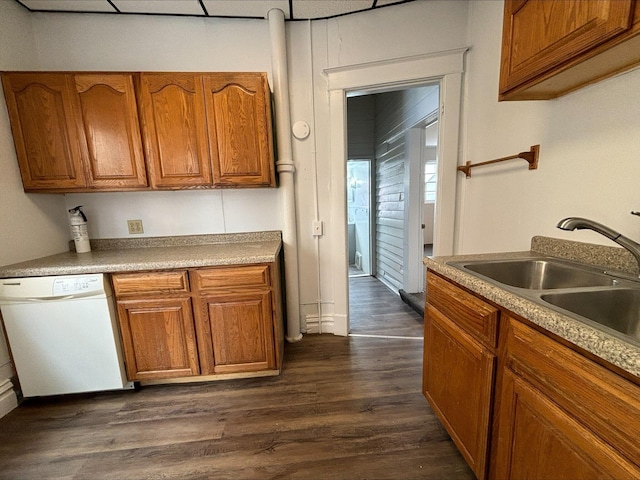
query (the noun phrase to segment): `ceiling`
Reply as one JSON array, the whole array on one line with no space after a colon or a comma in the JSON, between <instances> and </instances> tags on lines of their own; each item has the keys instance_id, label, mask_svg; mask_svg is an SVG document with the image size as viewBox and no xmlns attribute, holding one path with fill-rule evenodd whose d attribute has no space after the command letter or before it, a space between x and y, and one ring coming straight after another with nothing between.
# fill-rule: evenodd
<instances>
[{"instance_id":1,"label":"ceiling","mask_svg":"<svg viewBox=\"0 0 640 480\"><path fill-rule=\"evenodd\" d=\"M395 4L400 4L421 0L14 0L31 12L53 12L98 13L121 15L134 14L238 18L266 18L269 10L276 8L284 12L286 20L309 20L330 18L363 11L372 10Z\"/></svg>"}]
</instances>

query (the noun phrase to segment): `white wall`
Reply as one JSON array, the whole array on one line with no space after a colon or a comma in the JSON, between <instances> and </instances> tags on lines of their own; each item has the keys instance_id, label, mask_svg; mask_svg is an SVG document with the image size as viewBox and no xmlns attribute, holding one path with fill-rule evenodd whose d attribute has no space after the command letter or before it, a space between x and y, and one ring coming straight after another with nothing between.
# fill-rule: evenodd
<instances>
[{"instance_id":1,"label":"white wall","mask_svg":"<svg viewBox=\"0 0 640 480\"><path fill-rule=\"evenodd\" d=\"M10 264L36 257L67 250L68 229L65 224L65 206L61 196L27 194L23 193L4 97L0 95L0 199L0 218L2 226L0 230L0 265ZM0 70L32 69L36 64L35 49L30 18L26 11L13 2L4 2L0 16ZM16 406L16 398L12 389L6 389L5 382L14 375L1 327L0 325L0 417Z\"/></svg>"},{"instance_id":2,"label":"white wall","mask_svg":"<svg viewBox=\"0 0 640 480\"><path fill-rule=\"evenodd\" d=\"M561 232L553 227L562 216L579 215L595 218L635 238L640 238L640 223L627 212L639 208L636 191L640 170L640 95L640 69L550 102L497 102L502 2L491 0L458 1L432 0L414 2L321 21L287 23L292 121L303 120L311 124L311 134L306 140L294 140L302 318L318 316L318 305L327 318L344 292L335 290L336 276L344 274L334 260L337 246L324 237L312 237L312 220L323 219L326 233L343 221L344 213L334 208L337 185L344 181L345 167L335 168L332 156L326 69L450 50L468 46L460 161L483 161L527 150L532 144L541 144L540 169L529 172L524 161L475 170L470 180L458 173L457 246L459 253L527 249L532 235L550 235L600 243L608 241L590 232ZM271 71L267 20L230 20L171 17L50 14L30 14L13 2L3 1L0 6L0 68L5 69ZM127 218L141 218L147 235L182 234L281 228L278 189L66 195L23 194L5 110L0 106L0 217L5 226L0 232L0 263L10 263L66 249L67 233L65 207L86 204L94 237L124 236Z\"/></svg>"},{"instance_id":3,"label":"white wall","mask_svg":"<svg viewBox=\"0 0 640 480\"><path fill-rule=\"evenodd\" d=\"M302 314L316 316L320 304L325 315L331 316L334 302L343 292L335 291L335 275L341 275L334 262L336 247L325 237L312 237L311 224L316 217L324 221L326 233L342 220L333 207L338 181L346 173L331 163L331 143L326 69L468 47L460 162L487 160L526 150L533 144L541 144L540 169L530 172L523 161L475 170L470 180L458 173L457 246L459 253L527 249L532 235L550 235L607 244L607 240L589 232L561 232L554 227L559 219L572 214L593 217L635 238L640 237L640 223L627 212L639 208L634 187L640 171L637 153L640 149L639 69L550 102L497 102L502 2L493 0L459 1L419 1L321 21L287 23L292 120L305 120L313 129L306 140L294 140ZM9 43L3 43L3 68L114 70L271 70L267 20L233 20L136 16L28 14L9 2L3 2L4 35ZM19 257L34 256L53 250L49 238L60 250L66 233L65 207L86 203L94 236L106 237L126 235L126 218L142 218L146 236L280 228L279 190L164 192L56 196L24 195L19 188L14 156L6 124L0 130L4 150L2 181L7 182L10 206L3 205L3 216L16 226L23 217L56 235L30 235L19 225L2 241L25 252ZM21 28L30 18L36 45L29 48L30 28Z\"/></svg>"},{"instance_id":4,"label":"white wall","mask_svg":"<svg viewBox=\"0 0 640 480\"><path fill-rule=\"evenodd\" d=\"M169 71L271 71L270 42L267 22L259 20L220 20L176 17L51 14L34 14L33 19L39 68L45 70ZM278 230L282 228L279 193L278 189L243 189L239 190L218 190L85 194L65 194L65 207L83 205L89 221L89 233L92 238L128 237L127 219L143 220L144 236L160 236L266 230Z\"/></svg>"},{"instance_id":5,"label":"white wall","mask_svg":"<svg viewBox=\"0 0 640 480\"><path fill-rule=\"evenodd\" d=\"M463 155L462 161L484 161L528 150L531 145L540 144L539 170L529 171L523 160L473 170L472 178L466 179L459 173L459 253L517 250L527 250L532 235L545 235L587 242L615 245L601 236L589 231L564 232L554 227L560 219L567 216L582 216L599 221L635 239L640 239L640 220L628 213L639 208L638 183L640 172L640 68L577 91L555 100L543 101L497 102L503 1L470 1L468 54L464 118Z\"/></svg>"},{"instance_id":6,"label":"white wall","mask_svg":"<svg viewBox=\"0 0 640 480\"><path fill-rule=\"evenodd\" d=\"M334 207L337 195L344 195L337 186L344 180L347 165L332 169L330 121L326 69L359 65L365 63L450 50L466 46L468 2L456 1L415 1L414 2L312 23L297 22L288 24L289 37L292 120L306 120L312 127L312 134L305 141L294 141L294 155L297 165L297 183L301 279L301 310L306 319L317 317L318 281L320 286L322 317L335 315L334 306L344 304L344 293L334 286L343 284L337 279L347 273L336 260L338 250L347 247L341 244L331 244L329 231L344 222L345 214ZM311 223L317 214L325 223L325 236L316 240L311 234ZM313 97L309 96L308 87L313 88Z\"/></svg>"},{"instance_id":7,"label":"white wall","mask_svg":"<svg viewBox=\"0 0 640 480\"><path fill-rule=\"evenodd\" d=\"M0 217L2 224L0 231L0 266L67 250L69 233L66 224L65 204L61 195L25 194L23 191L4 96L0 96L0 190L2 197L0 204ZM13 2L3 2L0 20L0 70L27 70L36 68L37 64L32 33L32 26L28 12Z\"/></svg>"}]
</instances>

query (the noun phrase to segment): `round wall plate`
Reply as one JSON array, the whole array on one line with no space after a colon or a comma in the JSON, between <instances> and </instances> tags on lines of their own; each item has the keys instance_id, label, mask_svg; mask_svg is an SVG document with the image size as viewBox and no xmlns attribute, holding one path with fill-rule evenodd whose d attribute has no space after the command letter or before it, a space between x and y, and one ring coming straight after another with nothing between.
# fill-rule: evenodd
<instances>
[{"instance_id":1,"label":"round wall plate","mask_svg":"<svg viewBox=\"0 0 640 480\"><path fill-rule=\"evenodd\" d=\"M295 138L300 139L300 140L305 139L309 136L310 132L310 127L306 122L302 121L298 121L293 124L292 128L292 132Z\"/></svg>"}]
</instances>

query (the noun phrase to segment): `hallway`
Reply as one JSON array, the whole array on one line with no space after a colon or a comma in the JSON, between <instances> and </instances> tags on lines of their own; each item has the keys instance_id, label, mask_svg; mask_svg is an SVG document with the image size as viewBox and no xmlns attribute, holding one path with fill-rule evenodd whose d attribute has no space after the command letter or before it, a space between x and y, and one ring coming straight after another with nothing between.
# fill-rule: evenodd
<instances>
[{"instance_id":1,"label":"hallway","mask_svg":"<svg viewBox=\"0 0 640 480\"><path fill-rule=\"evenodd\" d=\"M363 277L350 277L349 282L349 297L350 335L393 336L419 338L423 338L423 318L382 283L374 277L365 276Z\"/></svg>"}]
</instances>

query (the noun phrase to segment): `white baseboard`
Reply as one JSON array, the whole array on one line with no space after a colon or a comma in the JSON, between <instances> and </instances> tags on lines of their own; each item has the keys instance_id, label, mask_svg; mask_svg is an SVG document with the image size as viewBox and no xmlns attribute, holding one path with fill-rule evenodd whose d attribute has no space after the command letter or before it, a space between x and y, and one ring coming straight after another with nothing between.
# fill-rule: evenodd
<instances>
[{"instance_id":1,"label":"white baseboard","mask_svg":"<svg viewBox=\"0 0 640 480\"><path fill-rule=\"evenodd\" d=\"M10 380L6 380L0 384L0 418L4 416L17 407L18 403L16 394L13 388L13 384Z\"/></svg>"},{"instance_id":2,"label":"white baseboard","mask_svg":"<svg viewBox=\"0 0 640 480\"><path fill-rule=\"evenodd\" d=\"M306 334L330 333L335 335L348 336L347 319L346 315L323 315L321 324L319 326L318 315L306 315Z\"/></svg>"}]
</instances>

